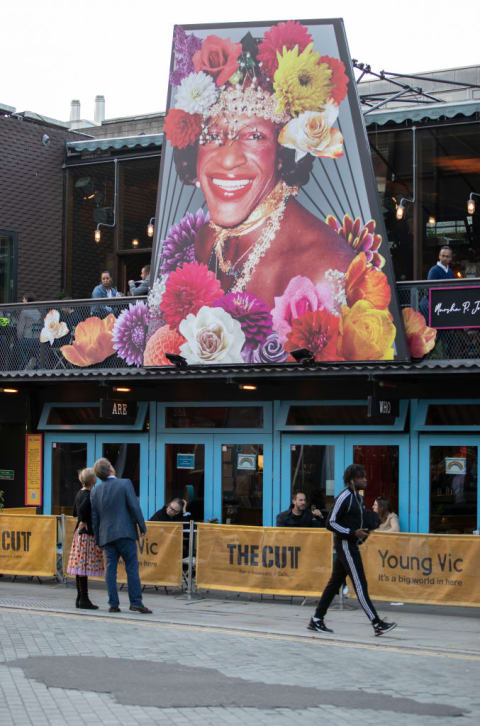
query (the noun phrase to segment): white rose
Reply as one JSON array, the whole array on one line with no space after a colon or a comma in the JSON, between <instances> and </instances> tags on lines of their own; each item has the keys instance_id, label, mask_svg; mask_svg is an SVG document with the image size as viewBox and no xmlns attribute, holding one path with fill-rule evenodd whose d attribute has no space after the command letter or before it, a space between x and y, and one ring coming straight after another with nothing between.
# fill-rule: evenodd
<instances>
[{"instance_id":1,"label":"white rose","mask_svg":"<svg viewBox=\"0 0 480 726\"><path fill-rule=\"evenodd\" d=\"M222 308L203 306L196 315L190 314L179 324L179 331L187 341L180 347L181 355L185 357L189 365L190 364L243 363L240 352L245 342L245 335L239 322Z\"/></svg>"},{"instance_id":2,"label":"white rose","mask_svg":"<svg viewBox=\"0 0 480 726\"><path fill-rule=\"evenodd\" d=\"M284 146L296 150L295 161L297 162L308 153L318 157L336 158L343 155L343 137L339 130L331 127L338 117L338 106L330 100L324 107L322 111L307 111L292 119L281 131L279 135L279 143Z\"/></svg>"}]
</instances>

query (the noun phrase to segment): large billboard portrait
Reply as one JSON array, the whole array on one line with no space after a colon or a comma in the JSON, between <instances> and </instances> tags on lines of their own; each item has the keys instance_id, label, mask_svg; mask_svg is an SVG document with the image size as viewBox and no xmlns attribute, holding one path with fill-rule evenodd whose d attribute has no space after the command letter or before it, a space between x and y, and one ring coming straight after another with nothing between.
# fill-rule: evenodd
<instances>
[{"instance_id":1,"label":"large billboard portrait","mask_svg":"<svg viewBox=\"0 0 480 726\"><path fill-rule=\"evenodd\" d=\"M295 21L210 27L200 26L175 26L157 210L152 276L154 283L149 299L151 327L143 361L146 366L169 365L164 353L180 354L190 365L273 364L292 361L291 351L307 348L318 361L365 361L407 358L384 227L378 200L371 160L341 20L299 22Z\"/></svg>"}]
</instances>

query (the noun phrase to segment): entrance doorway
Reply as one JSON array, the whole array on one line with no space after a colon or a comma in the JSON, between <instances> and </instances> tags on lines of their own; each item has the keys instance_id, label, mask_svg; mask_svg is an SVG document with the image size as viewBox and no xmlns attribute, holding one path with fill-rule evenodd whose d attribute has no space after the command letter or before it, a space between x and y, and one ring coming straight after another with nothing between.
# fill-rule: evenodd
<instances>
[{"instance_id":1,"label":"entrance doorway","mask_svg":"<svg viewBox=\"0 0 480 726\"><path fill-rule=\"evenodd\" d=\"M88 466L92 467L97 458L105 457L110 460L119 478L130 478L145 515L148 501L148 450L146 434L109 434L105 433L89 434L77 434L52 433L45 435L44 453L45 457L44 470L44 514L64 514L71 515L75 496L80 487L78 476L79 471Z\"/></svg>"},{"instance_id":2,"label":"entrance doorway","mask_svg":"<svg viewBox=\"0 0 480 726\"><path fill-rule=\"evenodd\" d=\"M409 460L408 435L349 435L283 434L282 439L281 468L281 510L287 509L290 505L291 498L293 491L301 491L305 492L311 504L320 509L325 516L332 506L334 498L344 487L343 474L346 467L352 463L360 464L366 468L368 486L365 493L365 506L370 509L377 496L384 496L389 499L392 511L399 512L401 529L406 532L409 528L408 483Z\"/></svg>"},{"instance_id":3,"label":"entrance doorway","mask_svg":"<svg viewBox=\"0 0 480 726\"><path fill-rule=\"evenodd\" d=\"M257 434L231 434L227 432L214 434L159 434L157 448L156 501L157 509L175 497L187 500L187 509L196 521L216 521L227 524L258 525L271 524L272 494L272 473L271 436Z\"/></svg>"}]
</instances>

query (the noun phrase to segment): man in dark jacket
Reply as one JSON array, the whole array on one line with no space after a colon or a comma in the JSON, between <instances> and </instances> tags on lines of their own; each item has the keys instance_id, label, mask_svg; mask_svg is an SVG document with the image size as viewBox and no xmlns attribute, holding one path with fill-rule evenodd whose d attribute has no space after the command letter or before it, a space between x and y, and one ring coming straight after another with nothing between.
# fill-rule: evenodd
<instances>
[{"instance_id":1,"label":"man in dark jacket","mask_svg":"<svg viewBox=\"0 0 480 726\"><path fill-rule=\"evenodd\" d=\"M353 582L358 600L372 624L375 636L381 635L396 627L396 623L388 623L380 619L369 597L367 583L358 546L368 535L370 528L375 528L379 526L372 516L372 512L366 512L360 490L366 490L367 482L365 469L361 465L351 464L344 472L345 489L336 497L327 526L334 534L335 557L331 577L322 595L314 615L309 622L308 629L320 632L333 633L325 624L324 617L334 597L348 574Z\"/></svg>"},{"instance_id":2,"label":"man in dark jacket","mask_svg":"<svg viewBox=\"0 0 480 726\"><path fill-rule=\"evenodd\" d=\"M92 526L97 544L104 548L106 556L106 572L105 577L109 599L109 612L120 612L117 585L117 570L118 560L121 555L125 564L130 604L130 610L149 615L152 611L143 605L141 584L139 574L137 548L137 525L143 536L146 532L145 522L131 480L117 478L113 467L108 459L102 458L96 461L94 468L97 477L103 481L91 492Z\"/></svg>"},{"instance_id":3,"label":"man in dark jacket","mask_svg":"<svg viewBox=\"0 0 480 726\"><path fill-rule=\"evenodd\" d=\"M175 498L165 505L151 517L150 521L171 522L181 522L190 521L191 517L190 513L186 511L186 501L179 498Z\"/></svg>"},{"instance_id":4,"label":"man in dark jacket","mask_svg":"<svg viewBox=\"0 0 480 726\"><path fill-rule=\"evenodd\" d=\"M277 515L276 524L277 527L320 527L325 526L322 522L323 518L320 510L316 509L312 511L307 505L307 498L305 493L297 491L292 495L291 505L289 509Z\"/></svg>"}]
</instances>

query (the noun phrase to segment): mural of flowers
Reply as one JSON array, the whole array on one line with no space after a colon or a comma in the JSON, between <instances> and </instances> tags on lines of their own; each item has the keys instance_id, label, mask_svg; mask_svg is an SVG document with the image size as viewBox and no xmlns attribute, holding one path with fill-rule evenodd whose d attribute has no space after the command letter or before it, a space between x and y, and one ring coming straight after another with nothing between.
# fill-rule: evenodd
<instances>
[{"instance_id":1,"label":"mural of flowers","mask_svg":"<svg viewBox=\"0 0 480 726\"><path fill-rule=\"evenodd\" d=\"M213 272L209 271L206 265L193 262L182 267L172 272L168 279L162 301L162 311L165 322L173 328L177 328L182 320L189 314L196 314L204 306L210 306L224 294L219 283Z\"/></svg>"},{"instance_id":2,"label":"mural of flowers","mask_svg":"<svg viewBox=\"0 0 480 726\"><path fill-rule=\"evenodd\" d=\"M60 349L65 359L73 365L84 367L96 364L102 362L111 355L115 353L113 346L112 336L115 323L115 317L111 312L106 318L90 317L76 325L75 332L75 338L72 344L63 346Z\"/></svg>"},{"instance_id":3,"label":"mural of flowers","mask_svg":"<svg viewBox=\"0 0 480 726\"><path fill-rule=\"evenodd\" d=\"M195 255L194 244L197 233L201 226L208 222L210 218L208 212L205 214L201 208L195 214L187 213L180 223L171 226L167 234L167 238L162 243L162 252L160 264L162 274L166 274L176 269L185 263L191 263L195 261Z\"/></svg>"},{"instance_id":4,"label":"mural of flowers","mask_svg":"<svg viewBox=\"0 0 480 726\"><path fill-rule=\"evenodd\" d=\"M295 320L308 312L324 309L332 313L334 304L332 287L326 283L313 284L309 278L302 276L295 276L290 281L282 296L275 298L275 306L272 313L274 328L278 335L281 343L285 342Z\"/></svg>"},{"instance_id":5,"label":"mural of flowers","mask_svg":"<svg viewBox=\"0 0 480 726\"><path fill-rule=\"evenodd\" d=\"M371 303L365 300L358 300L351 308L343 307L340 320L337 350L339 356L346 360L393 360L393 350L392 346L395 339L396 331L390 311L376 309Z\"/></svg>"},{"instance_id":6,"label":"mural of flowers","mask_svg":"<svg viewBox=\"0 0 480 726\"><path fill-rule=\"evenodd\" d=\"M65 322L60 322L60 315L59 310L51 309L44 318L44 324L40 334L40 342L43 343L49 342L51 346L55 340L63 337L69 333L69 330Z\"/></svg>"},{"instance_id":7,"label":"mural of flowers","mask_svg":"<svg viewBox=\"0 0 480 726\"><path fill-rule=\"evenodd\" d=\"M181 26L177 25L174 31L174 40L175 68L170 75L170 83L174 86L179 86L182 80L187 76L194 71L193 60L193 54L202 47L202 40L193 34L187 34Z\"/></svg>"},{"instance_id":8,"label":"mural of flowers","mask_svg":"<svg viewBox=\"0 0 480 726\"><path fill-rule=\"evenodd\" d=\"M255 348L246 345L242 351L242 356L245 363L260 364L272 364L285 362L288 358L288 354L280 341L279 336L275 333L271 333L262 344Z\"/></svg>"},{"instance_id":9,"label":"mural of flowers","mask_svg":"<svg viewBox=\"0 0 480 726\"><path fill-rule=\"evenodd\" d=\"M208 108L216 102L218 96L218 92L213 78L202 71L197 73L192 73L182 80L176 98L176 108L184 111L190 114L202 114L208 110Z\"/></svg>"},{"instance_id":10,"label":"mural of flowers","mask_svg":"<svg viewBox=\"0 0 480 726\"><path fill-rule=\"evenodd\" d=\"M174 147L184 148L195 143L201 131L201 120L202 118L200 114L190 114L180 109L170 109L165 120L164 130L166 137Z\"/></svg>"},{"instance_id":11,"label":"mural of flowers","mask_svg":"<svg viewBox=\"0 0 480 726\"><path fill-rule=\"evenodd\" d=\"M283 49L292 50L297 46L302 53L307 46L313 42L313 39L306 27L297 21L286 21L273 26L270 30L265 33L258 50L258 60L262 64L262 68L268 78L273 79L274 73L278 66L277 52L281 53Z\"/></svg>"},{"instance_id":12,"label":"mural of flowers","mask_svg":"<svg viewBox=\"0 0 480 726\"><path fill-rule=\"evenodd\" d=\"M343 219L343 223L341 226L333 215L327 216L326 223L348 242L351 247L359 253L365 251L367 258L367 264L372 265L380 270L385 264L385 258L378 253L382 240L381 235L375 233L376 224L375 220L370 220L366 225L362 225L361 219L357 217L354 222L350 216L346 214Z\"/></svg>"},{"instance_id":13,"label":"mural of flowers","mask_svg":"<svg viewBox=\"0 0 480 726\"><path fill-rule=\"evenodd\" d=\"M419 312L415 311L410 307L401 309L407 338L407 343L411 354L413 358L421 358L431 351L435 345L437 332L436 329L427 326L424 316Z\"/></svg>"},{"instance_id":14,"label":"mural of flowers","mask_svg":"<svg viewBox=\"0 0 480 726\"><path fill-rule=\"evenodd\" d=\"M239 321L246 338L246 345L256 347L263 342L272 331L273 326L271 313L265 303L255 296L247 293L230 293L215 301L214 307L221 307L235 319Z\"/></svg>"},{"instance_id":15,"label":"mural of flowers","mask_svg":"<svg viewBox=\"0 0 480 726\"><path fill-rule=\"evenodd\" d=\"M339 130L332 126L338 116L338 107L330 102L320 111L305 111L282 128L278 140L281 145L295 150L295 161L297 162L308 153L316 157L337 158L343 155L343 137Z\"/></svg>"},{"instance_id":16,"label":"mural of flowers","mask_svg":"<svg viewBox=\"0 0 480 726\"><path fill-rule=\"evenodd\" d=\"M242 47L241 43L234 43L229 39L223 39L215 35L211 35L206 38L201 47L193 56L193 64L196 71L205 71L213 76L216 80L216 85L221 86L227 82L230 77L234 74L238 67L238 58L242 51Z\"/></svg>"},{"instance_id":17,"label":"mural of flowers","mask_svg":"<svg viewBox=\"0 0 480 726\"><path fill-rule=\"evenodd\" d=\"M138 301L134 304L130 303L127 309L123 310L115 322L112 339L113 343L113 347L117 352L117 356L122 359L129 365L141 366L142 362L149 322L148 306L143 302Z\"/></svg>"},{"instance_id":18,"label":"mural of flowers","mask_svg":"<svg viewBox=\"0 0 480 726\"><path fill-rule=\"evenodd\" d=\"M307 313L293 321L292 328L287 338L285 345L286 350L290 352L297 349L306 348L314 354L315 360L320 361L338 360L336 352L339 323L339 318L326 310L315 310L317 311Z\"/></svg>"},{"instance_id":19,"label":"mural of flowers","mask_svg":"<svg viewBox=\"0 0 480 726\"><path fill-rule=\"evenodd\" d=\"M180 347L186 340L175 330L170 329L168 325L164 325L156 330L147 341L144 353L144 365L149 366L162 366L171 365L170 361L166 358L165 353L180 354Z\"/></svg>"},{"instance_id":20,"label":"mural of flowers","mask_svg":"<svg viewBox=\"0 0 480 726\"><path fill-rule=\"evenodd\" d=\"M221 308L203 306L196 315L192 314L187 315L186 319L181 321L179 329L186 341L180 348L181 355L185 357L189 364L219 363L237 363L242 362L241 351L245 342L245 335L239 322L233 319L231 315Z\"/></svg>"},{"instance_id":21,"label":"mural of flowers","mask_svg":"<svg viewBox=\"0 0 480 726\"><path fill-rule=\"evenodd\" d=\"M326 63L319 64L320 53L313 51L313 43L310 43L301 53L296 45L291 51L285 48L278 55L278 66L274 74L274 86L275 94L278 100L278 110L285 111L293 116L300 114L308 110L319 110L326 102L330 94L330 83L332 72Z\"/></svg>"}]
</instances>

